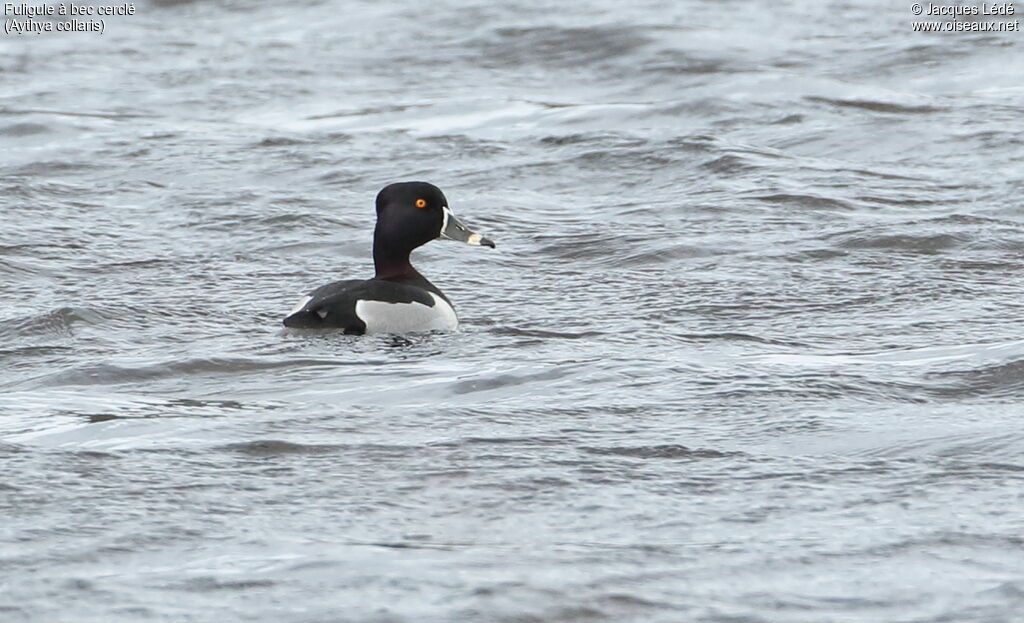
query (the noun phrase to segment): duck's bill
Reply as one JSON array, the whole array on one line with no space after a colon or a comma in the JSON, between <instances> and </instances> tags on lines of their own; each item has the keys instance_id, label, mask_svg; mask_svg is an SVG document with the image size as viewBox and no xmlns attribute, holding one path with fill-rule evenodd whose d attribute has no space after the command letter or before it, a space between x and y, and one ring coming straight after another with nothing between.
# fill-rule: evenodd
<instances>
[{"instance_id":1,"label":"duck's bill","mask_svg":"<svg viewBox=\"0 0 1024 623\"><path fill-rule=\"evenodd\" d=\"M444 224L443 224L440 237L443 239L453 240L477 246L484 246L495 248L494 242L478 233L473 232L469 229L446 207L444 210Z\"/></svg>"}]
</instances>

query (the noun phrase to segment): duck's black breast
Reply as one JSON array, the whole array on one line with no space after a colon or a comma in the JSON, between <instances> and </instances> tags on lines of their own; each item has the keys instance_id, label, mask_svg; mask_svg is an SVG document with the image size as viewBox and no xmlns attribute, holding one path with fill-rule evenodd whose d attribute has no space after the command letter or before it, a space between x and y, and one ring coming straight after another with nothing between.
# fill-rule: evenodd
<instances>
[{"instance_id":1,"label":"duck's black breast","mask_svg":"<svg viewBox=\"0 0 1024 623\"><path fill-rule=\"evenodd\" d=\"M362 334L367 332L367 322L357 314L357 305L361 302L374 302L400 305L416 303L428 307L434 307L436 300L428 290L417 286L379 279L347 280L335 282L319 287L302 300L283 322L287 328L339 328L350 334Z\"/></svg>"}]
</instances>

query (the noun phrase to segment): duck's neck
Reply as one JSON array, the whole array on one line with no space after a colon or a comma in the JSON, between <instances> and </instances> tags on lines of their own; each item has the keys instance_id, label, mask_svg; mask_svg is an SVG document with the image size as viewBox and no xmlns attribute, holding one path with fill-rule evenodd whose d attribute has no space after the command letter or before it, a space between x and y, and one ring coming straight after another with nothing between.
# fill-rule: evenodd
<instances>
[{"instance_id":1,"label":"duck's neck","mask_svg":"<svg viewBox=\"0 0 1024 623\"><path fill-rule=\"evenodd\" d=\"M408 252L402 253L383 253L380 246L375 241L373 254L375 269L375 279L382 279L399 281L406 277L418 275L417 271L411 265Z\"/></svg>"},{"instance_id":2,"label":"duck's neck","mask_svg":"<svg viewBox=\"0 0 1024 623\"><path fill-rule=\"evenodd\" d=\"M392 281L405 282L414 282L424 279L411 264L410 259L411 250L400 245L395 245L393 240L388 244L384 243L383 237L379 232L375 232L373 247L373 256L375 268L375 278Z\"/></svg>"},{"instance_id":3,"label":"duck's neck","mask_svg":"<svg viewBox=\"0 0 1024 623\"><path fill-rule=\"evenodd\" d=\"M373 249L373 256L375 268L375 279L396 282L415 286L425 289L438 295L448 301L447 297L433 284L415 269L410 262L411 249L407 249L407 245L395 244L395 237L382 234L379 229L375 229Z\"/></svg>"},{"instance_id":4,"label":"duck's neck","mask_svg":"<svg viewBox=\"0 0 1024 623\"><path fill-rule=\"evenodd\" d=\"M410 251L395 251L392 245L381 244L375 235L373 253L375 268L375 279L413 285L425 289L438 295L447 301L447 297L433 284L415 269L410 263Z\"/></svg>"}]
</instances>

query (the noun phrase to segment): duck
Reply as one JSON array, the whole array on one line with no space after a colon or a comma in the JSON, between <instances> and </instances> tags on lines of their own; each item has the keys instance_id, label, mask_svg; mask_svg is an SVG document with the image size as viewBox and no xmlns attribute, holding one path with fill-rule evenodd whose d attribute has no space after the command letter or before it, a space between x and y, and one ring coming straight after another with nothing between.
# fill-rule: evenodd
<instances>
[{"instance_id":1,"label":"duck","mask_svg":"<svg viewBox=\"0 0 1024 623\"><path fill-rule=\"evenodd\" d=\"M453 214L446 196L437 186L426 182L413 181L388 184L376 195L376 216L372 252L375 271L373 278L337 281L318 287L300 300L283 321L285 327L296 329L340 329L346 334L388 333L393 334L457 330L459 322L454 306L445 294L412 266L410 256L415 249L435 239L453 240L476 246L495 248L494 241L471 230Z\"/></svg>"}]
</instances>

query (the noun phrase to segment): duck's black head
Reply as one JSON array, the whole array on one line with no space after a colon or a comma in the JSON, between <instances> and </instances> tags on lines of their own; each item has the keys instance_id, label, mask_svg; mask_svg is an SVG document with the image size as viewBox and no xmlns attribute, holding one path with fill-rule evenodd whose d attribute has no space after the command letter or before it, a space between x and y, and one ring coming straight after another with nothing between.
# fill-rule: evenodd
<instances>
[{"instance_id":1,"label":"duck's black head","mask_svg":"<svg viewBox=\"0 0 1024 623\"><path fill-rule=\"evenodd\" d=\"M494 243L488 239L471 231L454 216L442 191L434 185L424 182L403 182L388 185L379 192L376 199L377 221L374 236L374 256L380 273L383 264L408 263L408 255L414 249L434 239L443 238L455 240L474 245L494 247Z\"/></svg>"}]
</instances>

